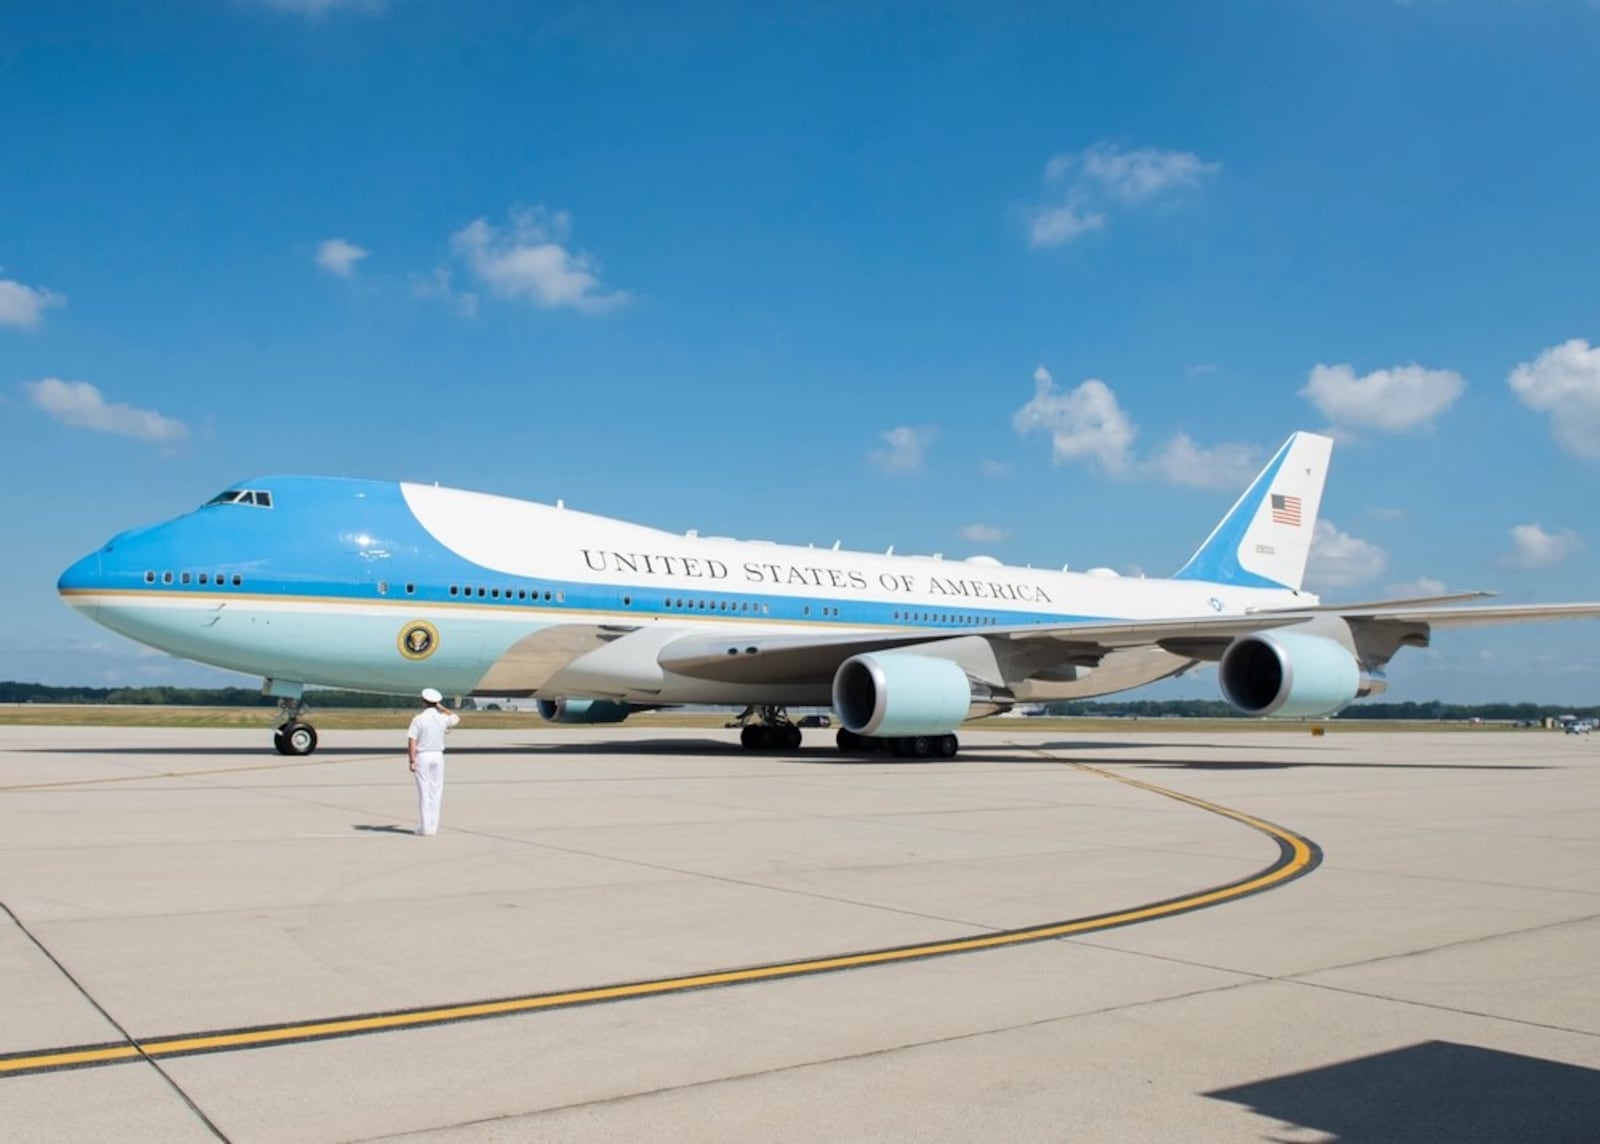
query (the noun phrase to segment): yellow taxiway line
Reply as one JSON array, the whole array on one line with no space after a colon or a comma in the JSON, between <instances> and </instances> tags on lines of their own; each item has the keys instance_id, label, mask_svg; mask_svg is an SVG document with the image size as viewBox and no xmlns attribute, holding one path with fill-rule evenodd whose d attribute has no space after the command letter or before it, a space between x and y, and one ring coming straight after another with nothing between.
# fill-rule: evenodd
<instances>
[{"instance_id":1,"label":"yellow taxiway line","mask_svg":"<svg viewBox=\"0 0 1600 1144\"><path fill-rule=\"evenodd\" d=\"M1280 849L1277 859L1260 871L1235 881L1169 899L1098 914L981 935L740 968L581 989L329 1019L161 1037L142 1041L65 1047L0 1055L0 1078L138 1060L265 1047L421 1027L823 973L987 950L1111 929L1198 910L1281 886L1314 870L1322 859L1319 847L1302 836L1264 820L1198 798L1086 764L1070 763L1076 769L1171 799L1229 819L1274 839Z\"/></svg>"}]
</instances>

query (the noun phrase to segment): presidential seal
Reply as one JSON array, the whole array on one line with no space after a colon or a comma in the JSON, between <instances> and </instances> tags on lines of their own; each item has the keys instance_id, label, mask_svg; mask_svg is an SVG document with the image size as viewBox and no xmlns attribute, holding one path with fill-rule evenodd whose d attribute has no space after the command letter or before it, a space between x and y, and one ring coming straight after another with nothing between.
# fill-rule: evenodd
<instances>
[{"instance_id":1,"label":"presidential seal","mask_svg":"<svg viewBox=\"0 0 1600 1144\"><path fill-rule=\"evenodd\" d=\"M439 643L439 635L437 630L432 624L425 621L412 621L403 627L398 638L398 648L402 655L411 660L422 660L428 658L436 650Z\"/></svg>"}]
</instances>

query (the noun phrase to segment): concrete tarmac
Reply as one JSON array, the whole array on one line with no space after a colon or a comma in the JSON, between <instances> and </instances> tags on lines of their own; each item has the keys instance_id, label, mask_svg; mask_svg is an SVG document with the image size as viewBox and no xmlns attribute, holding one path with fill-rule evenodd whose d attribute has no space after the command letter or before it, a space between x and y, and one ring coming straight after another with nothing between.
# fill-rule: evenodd
<instances>
[{"instance_id":1,"label":"concrete tarmac","mask_svg":"<svg viewBox=\"0 0 1600 1144\"><path fill-rule=\"evenodd\" d=\"M328 732L311 760L280 760L261 731L0 727L0 1138L16 1141L537 1141L1600 1140L1600 738L1540 732L1200 732L1132 722L1124 732L969 731L954 762L844 759L819 730L796 753L745 754L726 732L617 727L481 732L466 720L451 736L441 834L420 839L402 732ZM1058 922L1063 936L1009 943ZM930 957L961 942L993 947Z\"/></svg>"}]
</instances>

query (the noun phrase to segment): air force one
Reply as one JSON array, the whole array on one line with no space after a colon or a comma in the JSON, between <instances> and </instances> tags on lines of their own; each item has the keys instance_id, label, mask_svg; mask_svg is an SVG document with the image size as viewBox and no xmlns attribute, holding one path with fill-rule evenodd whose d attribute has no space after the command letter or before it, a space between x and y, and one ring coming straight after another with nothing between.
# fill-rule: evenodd
<instances>
[{"instance_id":1,"label":"air force one","mask_svg":"<svg viewBox=\"0 0 1600 1144\"><path fill-rule=\"evenodd\" d=\"M994 559L880 555L671 533L566 508L422 484L295 476L263 478L227 489L193 512L118 536L66 570L57 587L67 602L103 626L178 656L264 678L263 691L281 702L275 745L283 755L310 755L318 737L304 715L307 684L413 696L426 685L451 693L535 698L544 718L567 723L618 723L634 710L684 704L740 705L746 748L794 748L801 736L786 707L832 705L841 750L954 757L963 721L1017 705L1118 693L1214 661L1225 700L1249 716L1323 717L1384 688L1383 669L1400 648L1427 646L1433 628L1600 616L1600 603L1462 607L1473 592L1329 607L1301 588L1332 448L1331 439L1301 431L1287 441L1190 560L1169 579L1123 578L1104 568L1076 574L1003 565Z\"/></svg>"}]
</instances>

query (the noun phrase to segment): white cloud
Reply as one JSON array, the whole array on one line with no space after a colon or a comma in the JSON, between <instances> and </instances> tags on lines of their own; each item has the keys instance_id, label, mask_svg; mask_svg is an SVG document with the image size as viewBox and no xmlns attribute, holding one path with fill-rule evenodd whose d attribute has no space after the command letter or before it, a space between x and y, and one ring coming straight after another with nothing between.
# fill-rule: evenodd
<instances>
[{"instance_id":1,"label":"white cloud","mask_svg":"<svg viewBox=\"0 0 1600 1144\"><path fill-rule=\"evenodd\" d=\"M1386 585L1385 597L1398 598L1412 598L1436 596L1447 593L1448 589L1443 581L1427 577L1420 577L1411 581Z\"/></svg>"},{"instance_id":2,"label":"white cloud","mask_svg":"<svg viewBox=\"0 0 1600 1144\"><path fill-rule=\"evenodd\" d=\"M1055 190L1051 200L1030 212L1030 244L1037 247L1060 245L1107 226L1106 207L1144 204L1178 191L1195 189L1222 169L1219 163L1202 161L1194 153L1143 148L1129 151L1109 142L1097 142L1083 151L1055 156L1045 166L1045 181Z\"/></svg>"},{"instance_id":3,"label":"white cloud","mask_svg":"<svg viewBox=\"0 0 1600 1144\"><path fill-rule=\"evenodd\" d=\"M1035 247L1059 245L1091 232L1102 230L1105 224L1105 216L1099 212L1085 210L1068 202L1054 207L1042 208L1034 214L1030 227L1030 242Z\"/></svg>"},{"instance_id":4,"label":"white cloud","mask_svg":"<svg viewBox=\"0 0 1600 1144\"><path fill-rule=\"evenodd\" d=\"M1318 365L1311 369L1307 385L1298 392L1336 425L1398 433L1427 425L1459 397L1466 385L1461 375L1452 371L1427 369L1415 364L1376 371L1358 378L1350 364Z\"/></svg>"},{"instance_id":5,"label":"white cloud","mask_svg":"<svg viewBox=\"0 0 1600 1144\"><path fill-rule=\"evenodd\" d=\"M902 426L890 430L880 435L886 443L886 448L872 451L868 459L877 467L886 473L897 474L916 472L922 468L925 453L937 437L937 430L929 427L917 428Z\"/></svg>"},{"instance_id":6,"label":"white cloud","mask_svg":"<svg viewBox=\"0 0 1600 1144\"><path fill-rule=\"evenodd\" d=\"M1306 582L1318 590L1324 587L1339 588L1367 582L1380 576L1387 566L1387 555L1376 545L1341 531L1330 521L1320 518L1316 525L1306 573Z\"/></svg>"},{"instance_id":7,"label":"white cloud","mask_svg":"<svg viewBox=\"0 0 1600 1144\"><path fill-rule=\"evenodd\" d=\"M1017 432L1024 435L1041 429L1051 434L1053 459L1056 463L1085 460L1111 475L1125 475L1131 467L1131 446L1137 430L1118 404L1114 392L1100 379L1088 379L1070 392L1059 393L1049 372L1042 365L1034 372L1035 396L1014 415L1013 424Z\"/></svg>"},{"instance_id":8,"label":"white cloud","mask_svg":"<svg viewBox=\"0 0 1600 1144\"><path fill-rule=\"evenodd\" d=\"M155 412L119 403L107 403L98 389L90 383L47 378L23 384L34 404L64 425L124 436L154 443L172 443L185 439L190 431L184 424Z\"/></svg>"},{"instance_id":9,"label":"white cloud","mask_svg":"<svg viewBox=\"0 0 1600 1144\"><path fill-rule=\"evenodd\" d=\"M1047 369L1041 365L1034 373L1035 393L1031 400L1014 414L1013 426L1020 435L1042 430L1051 433L1053 462L1059 464L1083 460L1108 475L1125 479L1149 479L1196 488L1243 489L1260 468L1261 451L1247 444L1229 443L1204 448L1181 430L1149 458L1137 458L1133 444L1139 430L1119 405L1115 393L1100 379L1088 379L1069 392L1060 393Z\"/></svg>"},{"instance_id":10,"label":"white cloud","mask_svg":"<svg viewBox=\"0 0 1600 1144\"><path fill-rule=\"evenodd\" d=\"M32 330L40 324L44 311L48 308L66 304L65 296L47 289L30 287L13 280L0 279L0 325Z\"/></svg>"},{"instance_id":11,"label":"white cloud","mask_svg":"<svg viewBox=\"0 0 1600 1144\"><path fill-rule=\"evenodd\" d=\"M1533 362L1520 364L1509 376L1508 383L1519 399L1530 408L1550 414L1554 439L1569 453L1586 458L1600 458L1600 347L1591 347L1585 339L1572 339L1544 351Z\"/></svg>"},{"instance_id":12,"label":"white cloud","mask_svg":"<svg viewBox=\"0 0 1600 1144\"><path fill-rule=\"evenodd\" d=\"M1125 152L1113 144L1102 142L1092 145L1081 154L1079 164L1084 177L1100 185L1112 196L1125 201L1147 200L1174 189L1192 189L1221 170L1220 163L1202 161L1194 153L1144 148Z\"/></svg>"},{"instance_id":13,"label":"white cloud","mask_svg":"<svg viewBox=\"0 0 1600 1144\"><path fill-rule=\"evenodd\" d=\"M442 300L464 317L472 318L477 315L479 299L476 293L455 290L452 284L453 275L449 269L438 266L428 275L413 275L411 279L412 293L419 298L433 298Z\"/></svg>"},{"instance_id":14,"label":"white cloud","mask_svg":"<svg viewBox=\"0 0 1600 1144\"><path fill-rule=\"evenodd\" d=\"M1010 534L1005 530L993 525L976 522L965 526L960 531L961 537L968 541L979 544L987 544L1003 542Z\"/></svg>"},{"instance_id":15,"label":"white cloud","mask_svg":"<svg viewBox=\"0 0 1600 1144\"><path fill-rule=\"evenodd\" d=\"M1566 529L1555 533L1546 532L1539 523L1516 525L1510 531L1513 547L1510 553L1500 558L1500 563L1507 567L1525 571L1547 568L1562 562L1582 548L1583 542L1576 532Z\"/></svg>"},{"instance_id":16,"label":"white cloud","mask_svg":"<svg viewBox=\"0 0 1600 1144\"><path fill-rule=\"evenodd\" d=\"M568 307L593 315L624 305L630 296L624 291L603 291L597 262L588 254L571 252L565 245L571 218L563 212L552 213L537 207L512 213L510 226L500 230L480 217L451 236L451 250L466 263L473 274L496 296L525 299L541 309Z\"/></svg>"},{"instance_id":17,"label":"white cloud","mask_svg":"<svg viewBox=\"0 0 1600 1144\"><path fill-rule=\"evenodd\" d=\"M368 256L368 251L342 238L332 238L322 242L319 246L315 257L318 265L326 271L340 277L351 277L354 271L356 263Z\"/></svg>"},{"instance_id":18,"label":"white cloud","mask_svg":"<svg viewBox=\"0 0 1600 1144\"><path fill-rule=\"evenodd\" d=\"M1254 447L1237 443L1225 443L1208 449L1198 445L1187 434L1180 431L1154 456L1145 463L1145 469L1152 475L1173 484L1212 489L1244 489L1255 476L1261 465L1260 455Z\"/></svg>"}]
</instances>

